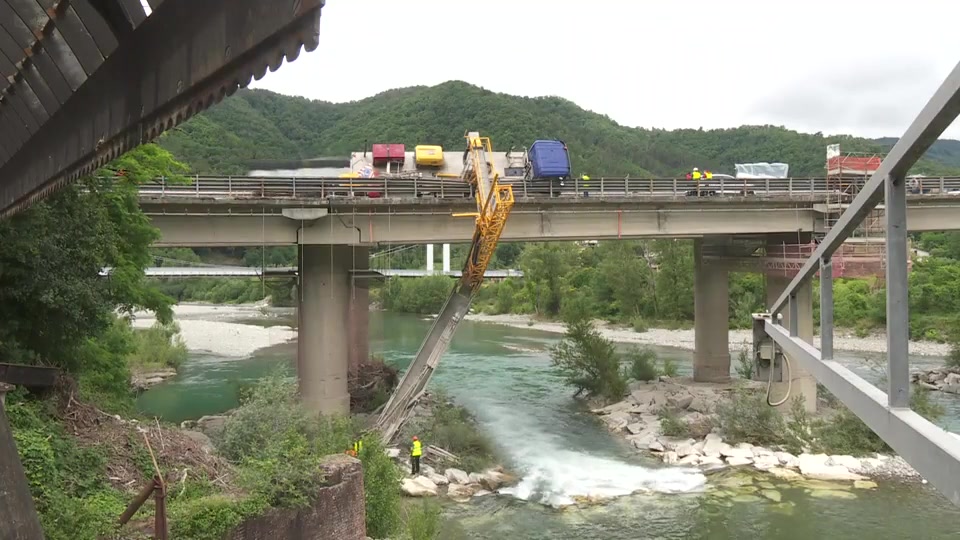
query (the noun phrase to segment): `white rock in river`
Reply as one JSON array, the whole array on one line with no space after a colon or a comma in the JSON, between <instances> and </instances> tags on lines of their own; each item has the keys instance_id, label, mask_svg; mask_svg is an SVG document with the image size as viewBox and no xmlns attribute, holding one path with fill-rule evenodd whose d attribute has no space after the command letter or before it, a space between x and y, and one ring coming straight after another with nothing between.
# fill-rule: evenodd
<instances>
[{"instance_id":1,"label":"white rock in river","mask_svg":"<svg viewBox=\"0 0 960 540\"><path fill-rule=\"evenodd\" d=\"M450 483L446 476L435 473L431 473L423 475L425 476L438 486L442 486L447 485Z\"/></svg>"},{"instance_id":2,"label":"white rock in river","mask_svg":"<svg viewBox=\"0 0 960 540\"><path fill-rule=\"evenodd\" d=\"M830 458L823 454L802 454L799 458L799 468L801 473L807 477L822 480L856 480L865 478L857 474L850 472L846 467L839 465L828 465L826 461Z\"/></svg>"},{"instance_id":3,"label":"white rock in river","mask_svg":"<svg viewBox=\"0 0 960 540\"><path fill-rule=\"evenodd\" d=\"M711 433L704 442L702 453L706 456L710 456L719 457L725 446L729 449L729 445L725 445L718 436L715 438L710 438Z\"/></svg>"},{"instance_id":4,"label":"white rock in river","mask_svg":"<svg viewBox=\"0 0 960 540\"><path fill-rule=\"evenodd\" d=\"M768 470L772 468L780 465L779 460L773 455L762 454L754 457L754 467L760 470Z\"/></svg>"},{"instance_id":5,"label":"white rock in river","mask_svg":"<svg viewBox=\"0 0 960 540\"><path fill-rule=\"evenodd\" d=\"M721 455L728 458L739 458L750 459L752 462L753 454L751 448L735 447L731 447L727 446L726 448L722 448L720 452Z\"/></svg>"},{"instance_id":6,"label":"white rock in river","mask_svg":"<svg viewBox=\"0 0 960 540\"><path fill-rule=\"evenodd\" d=\"M659 452L663 452L665 449L664 445L658 441L654 440L655 441L650 442L648 446L648 449L652 451Z\"/></svg>"},{"instance_id":7,"label":"white rock in river","mask_svg":"<svg viewBox=\"0 0 960 540\"><path fill-rule=\"evenodd\" d=\"M732 456L726 458L727 463L732 466L736 466L747 465L752 463L752 459L747 457Z\"/></svg>"},{"instance_id":8,"label":"white rock in river","mask_svg":"<svg viewBox=\"0 0 960 540\"><path fill-rule=\"evenodd\" d=\"M800 474L796 472L785 468L775 467L768 470L767 472L778 478L784 479L788 480L801 478Z\"/></svg>"},{"instance_id":9,"label":"white rock in river","mask_svg":"<svg viewBox=\"0 0 960 540\"><path fill-rule=\"evenodd\" d=\"M796 456L793 455L788 452L775 452L774 454L777 458L783 467L788 468L796 468L799 466L799 462Z\"/></svg>"},{"instance_id":10,"label":"white rock in river","mask_svg":"<svg viewBox=\"0 0 960 540\"><path fill-rule=\"evenodd\" d=\"M718 456L704 456L700 458L700 466L720 466L724 465L723 460Z\"/></svg>"},{"instance_id":11,"label":"white rock in river","mask_svg":"<svg viewBox=\"0 0 960 540\"><path fill-rule=\"evenodd\" d=\"M458 484L450 484L448 488L447 495L448 497L457 502L463 503L468 502L475 492L475 488L471 486Z\"/></svg>"},{"instance_id":12,"label":"white rock in river","mask_svg":"<svg viewBox=\"0 0 960 540\"><path fill-rule=\"evenodd\" d=\"M403 480L401 484L401 491L408 496L417 497L428 497L437 495L437 486L430 480L422 476L411 479L408 478Z\"/></svg>"},{"instance_id":13,"label":"white rock in river","mask_svg":"<svg viewBox=\"0 0 960 540\"><path fill-rule=\"evenodd\" d=\"M668 451L663 454L663 459L665 463L670 464L674 464L678 461L678 457L675 451Z\"/></svg>"},{"instance_id":14,"label":"white rock in river","mask_svg":"<svg viewBox=\"0 0 960 540\"><path fill-rule=\"evenodd\" d=\"M693 445L687 444L683 444L676 447L676 452L678 456L682 458L691 455L697 455L696 449Z\"/></svg>"},{"instance_id":15,"label":"white rock in river","mask_svg":"<svg viewBox=\"0 0 960 540\"><path fill-rule=\"evenodd\" d=\"M448 468L445 472L445 476L451 483L462 484L469 484L470 480L469 475L464 471L459 469L453 468Z\"/></svg>"},{"instance_id":16,"label":"white rock in river","mask_svg":"<svg viewBox=\"0 0 960 540\"><path fill-rule=\"evenodd\" d=\"M848 455L834 455L827 460L826 464L831 465L837 465L845 467L848 469L858 470L861 466L860 460Z\"/></svg>"},{"instance_id":17,"label":"white rock in river","mask_svg":"<svg viewBox=\"0 0 960 540\"><path fill-rule=\"evenodd\" d=\"M699 456L695 454L690 454L680 459L677 463L679 465L697 465L700 460Z\"/></svg>"},{"instance_id":18,"label":"white rock in river","mask_svg":"<svg viewBox=\"0 0 960 540\"><path fill-rule=\"evenodd\" d=\"M626 428L631 434L636 435L641 433L644 429L645 425L639 422L635 422L627 425Z\"/></svg>"}]
</instances>

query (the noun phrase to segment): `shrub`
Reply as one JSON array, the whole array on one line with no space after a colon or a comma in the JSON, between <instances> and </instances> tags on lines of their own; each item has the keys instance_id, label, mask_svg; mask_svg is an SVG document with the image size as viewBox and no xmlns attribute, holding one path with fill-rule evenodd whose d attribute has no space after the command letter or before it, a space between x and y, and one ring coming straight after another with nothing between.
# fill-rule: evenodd
<instances>
[{"instance_id":1,"label":"shrub","mask_svg":"<svg viewBox=\"0 0 960 540\"><path fill-rule=\"evenodd\" d=\"M678 417L676 413L665 407L660 410L658 414L660 421L661 431L665 436L674 437L686 437L690 435L689 425Z\"/></svg>"},{"instance_id":2,"label":"shrub","mask_svg":"<svg viewBox=\"0 0 960 540\"><path fill-rule=\"evenodd\" d=\"M494 462L495 449L492 441L479 428L475 419L466 408L455 404L442 392L435 392L433 396L433 407L429 423L425 428L423 438L426 444L438 446L456 455L460 460L460 467L470 472L479 472Z\"/></svg>"},{"instance_id":3,"label":"shrub","mask_svg":"<svg viewBox=\"0 0 960 540\"><path fill-rule=\"evenodd\" d=\"M784 442L784 434L786 430L784 419L777 409L768 405L763 392L752 391L745 388L737 388L729 401L718 405L718 413L721 425L730 439L759 445L780 444Z\"/></svg>"},{"instance_id":4,"label":"shrub","mask_svg":"<svg viewBox=\"0 0 960 540\"><path fill-rule=\"evenodd\" d=\"M656 354L650 349L646 348L640 349L634 348L627 353L627 358L630 362L630 374L632 378L638 381L651 381L657 379L659 374L656 365Z\"/></svg>"},{"instance_id":5,"label":"shrub","mask_svg":"<svg viewBox=\"0 0 960 540\"><path fill-rule=\"evenodd\" d=\"M663 364L661 370L664 376L672 378L677 376L678 372L678 368L674 360L668 357L663 359Z\"/></svg>"},{"instance_id":6,"label":"shrub","mask_svg":"<svg viewBox=\"0 0 960 540\"><path fill-rule=\"evenodd\" d=\"M735 369L737 374L741 379L750 380L753 378L754 363L746 346L744 346L739 350L737 364Z\"/></svg>"},{"instance_id":7,"label":"shrub","mask_svg":"<svg viewBox=\"0 0 960 540\"><path fill-rule=\"evenodd\" d=\"M164 325L158 322L148 329L139 329L134 332L135 339L134 344L135 349L132 355L132 363L140 365L170 367L176 369L187 359L188 351L183 339L179 335L179 328L175 323Z\"/></svg>"},{"instance_id":8,"label":"shrub","mask_svg":"<svg viewBox=\"0 0 960 540\"><path fill-rule=\"evenodd\" d=\"M277 433L306 433L308 420L296 397L296 383L275 375L261 380L256 386L249 390L248 396L227 420L219 440L218 449L223 456L235 462L240 462L246 457L259 454L276 438Z\"/></svg>"},{"instance_id":9,"label":"shrub","mask_svg":"<svg viewBox=\"0 0 960 540\"><path fill-rule=\"evenodd\" d=\"M567 383L576 388L575 397L586 391L589 395L612 401L621 399L627 388L626 378L620 368L620 358L615 350L612 342L602 337L588 321L582 320L567 325L567 331L563 340L551 349L551 355L554 366L560 370Z\"/></svg>"},{"instance_id":10,"label":"shrub","mask_svg":"<svg viewBox=\"0 0 960 540\"><path fill-rule=\"evenodd\" d=\"M262 497L272 506L281 507L295 507L307 505L324 480L320 464L323 454L314 451L304 433L278 432L266 445L255 454L245 457L240 465L239 484L249 492Z\"/></svg>"},{"instance_id":11,"label":"shrub","mask_svg":"<svg viewBox=\"0 0 960 540\"><path fill-rule=\"evenodd\" d=\"M359 456L363 464L366 520L367 535L376 538L386 538L394 534L399 529L401 497L400 491L401 473L384 451L384 445L376 435L369 435L364 438L363 449Z\"/></svg>"},{"instance_id":12,"label":"shrub","mask_svg":"<svg viewBox=\"0 0 960 540\"><path fill-rule=\"evenodd\" d=\"M224 495L212 495L188 501L171 507L169 519L171 538L187 538L191 540L220 540L230 530L248 518L262 514L270 507L263 498L255 497L240 499Z\"/></svg>"},{"instance_id":13,"label":"shrub","mask_svg":"<svg viewBox=\"0 0 960 540\"><path fill-rule=\"evenodd\" d=\"M645 320L642 317L638 316L633 318L632 323L633 330L638 333L642 333L648 331L648 326Z\"/></svg>"},{"instance_id":14,"label":"shrub","mask_svg":"<svg viewBox=\"0 0 960 540\"><path fill-rule=\"evenodd\" d=\"M440 538L442 521L441 518L441 509L439 505L429 500L424 500L416 509L408 511L405 516L405 539L410 540L436 540Z\"/></svg>"}]
</instances>

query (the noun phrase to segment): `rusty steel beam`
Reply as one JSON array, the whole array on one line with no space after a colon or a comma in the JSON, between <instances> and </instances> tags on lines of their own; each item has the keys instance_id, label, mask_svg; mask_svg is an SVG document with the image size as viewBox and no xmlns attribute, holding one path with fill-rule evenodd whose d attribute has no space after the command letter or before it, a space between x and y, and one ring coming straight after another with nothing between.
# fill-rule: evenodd
<instances>
[{"instance_id":1,"label":"rusty steel beam","mask_svg":"<svg viewBox=\"0 0 960 540\"><path fill-rule=\"evenodd\" d=\"M0 162L5 152L9 157L0 169L0 217L9 216L76 179L90 173L129 150L156 137L265 74L298 57L302 48L310 52L318 46L319 18L325 0L175 0L149 2L155 8L148 18L132 9L135 2L76 0L69 3L73 11L53 11L52 23L45 26L40 46L31 57L27 72L43 76L44 85L29 85L33 92L7 92L0 113ZM106 58L77 89L74 78L57 78L64 57L78 68L91 68L100 55ZM55 99L63 98L69 89L72 93L52 115ZM101 9L105 6L119 9L124 21ZM119 41L114 51L108 52L112 48L111 35ZM21 20L15 26L22 31L28 25ZM11 37L0 30L0 40ZM11 69L2 59L0 69ZM111 32L91 31L108 27Z\"/></svg>"}]
</instances>

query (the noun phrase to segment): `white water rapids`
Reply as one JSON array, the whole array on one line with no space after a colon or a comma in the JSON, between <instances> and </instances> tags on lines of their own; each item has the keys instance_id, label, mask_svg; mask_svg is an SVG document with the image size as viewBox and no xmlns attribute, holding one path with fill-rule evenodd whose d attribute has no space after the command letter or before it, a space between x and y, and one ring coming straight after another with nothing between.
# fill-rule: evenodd
<instances>
[{"instance_id":1,"label":"white water rapids","mask_svg":"<svg viewBox=\"0 0 960 540\"><path fill-rule=\"evenodd\" d=\"M554 507L560 507L575 504L577 498L606 499L624 496L639 492L679 493L697 491L705 486L706 478L699 470L685 467L649 467L627 462L599 449L577 447L584 437L591 437L574 425L567 425L568 435L548 432L534 419L499 405L485 407L486 426L502 440L518 441L507 448L512 468L519 474L520 480L517 485L501 489L499 493Z\"/></svg>"}]
</instances>

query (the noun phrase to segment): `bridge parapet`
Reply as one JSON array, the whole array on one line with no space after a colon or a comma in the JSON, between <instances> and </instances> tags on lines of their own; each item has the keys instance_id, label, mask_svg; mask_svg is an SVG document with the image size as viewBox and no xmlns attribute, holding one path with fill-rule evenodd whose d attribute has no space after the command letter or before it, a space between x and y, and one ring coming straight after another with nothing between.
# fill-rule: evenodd
<instances>
[{"instance_id":1,"label":"bridge parapet","mask_svg":"<svg viewBox=\"0 0 960 540\"><path fill-rule=\"evenodd\" d=\"M417 198L470 199L470 187L460 179L438 178L380 178L356 179L321 177L262 177L194 176L187 182L172 182L162 179L140 186L142 197L162 198L290 199L294 200L337 199L357 199L384 200ZM518 201L551 198L615 198L648 197L657 199L711 197L773 198L794 200L815 198L829 194L843 195L839 189L833 189L825 177L773 179L692 181L681 178L657 178L603 177L584 182L576 178L562 183L555 181L529 181L508 177L501 182L512 186ZM960 194L960 177L915 178L915 194Z\"/></svg>"}]
</instances>

